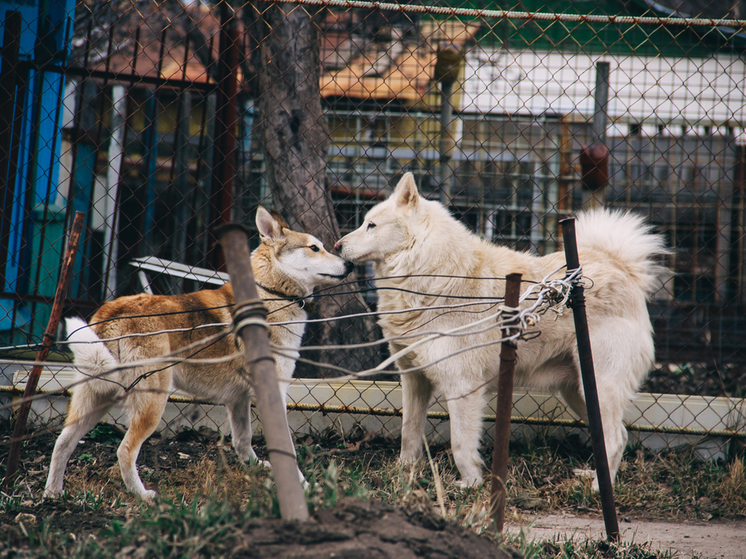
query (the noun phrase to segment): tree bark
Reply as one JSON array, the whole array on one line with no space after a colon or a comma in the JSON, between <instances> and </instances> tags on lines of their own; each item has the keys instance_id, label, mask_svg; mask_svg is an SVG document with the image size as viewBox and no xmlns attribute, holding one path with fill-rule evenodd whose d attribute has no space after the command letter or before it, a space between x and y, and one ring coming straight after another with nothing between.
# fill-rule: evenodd
<instances>
[{"instance_id":1,"label":"tree bark","mask_svg":"<svg viewBox=\"0 0 746 559\"><path fill-rule=\"evenodd\" d=\"M326 182L326 156L330 140L322 107L319 87L320 71L318 26L314 20L317 14L310 14L305 6L260 2L251 2L244 9L244 19L252 42L251 63L256 72L253 86L258 116L257 131L266 160L266 173L276 208L285 216L290 225L317 236L329 250L340 236L332 201ZM374 339L377 329L374 319L369 317L364 319L336 321L309 328L308 343L315 345L348 344ZM367 308L359 295L344 293L357 289L354 284L335 289L334 297L324 296L318 298L319 315L327 317L363 312ZM357 371L378 364L380 351L376 348L371 350L326 351L308 357ZM338 376L331 371L322 369L317 372L322 376ZM298 371L303 374L313 373L299 362Z\"/></svg>"}]
</instances>

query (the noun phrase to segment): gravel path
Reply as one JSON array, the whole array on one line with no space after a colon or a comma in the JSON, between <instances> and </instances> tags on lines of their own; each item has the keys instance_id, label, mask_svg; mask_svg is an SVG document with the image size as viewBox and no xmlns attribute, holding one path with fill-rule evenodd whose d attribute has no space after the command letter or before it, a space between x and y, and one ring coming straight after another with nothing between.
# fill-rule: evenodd
<instances>
[{"instance_id":1,"label":"gravel path","mask_svg":"<svg viewBox=\"0 0 746 559\"><path fill-rule=\"evenodd\" d=\"M653 521L621 521L620 528L624 541L641 543L650 542L653 549L668 550L679 553L677 557L684 559L692 557L712 559L746 559L746 521L724 522L714 521L703 524L688 523L682 524ZM542 515L526 521L523 526L514 523L508 526L509 531L516 532L522 527L530 540L545 540L557 537L561 540L573 538L581 540L589 538L600 539L605 537L605 527L602 519L581 517L569 515Z\"/></svg>"}]
</instances>

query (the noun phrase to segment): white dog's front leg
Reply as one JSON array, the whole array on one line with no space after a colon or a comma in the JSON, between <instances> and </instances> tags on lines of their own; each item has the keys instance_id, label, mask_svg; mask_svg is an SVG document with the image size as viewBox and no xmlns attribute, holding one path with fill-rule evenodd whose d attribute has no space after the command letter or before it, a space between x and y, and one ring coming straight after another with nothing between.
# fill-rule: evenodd
<instances>
[{"instance_id":1,"label":"white dog's front leg","mask_svg":"<svg viewBox=\"0 0 746 559\"><path fill-rule=\"evenodd\" d=\"M433 390L432 384L423 373L409 373L402 376L403 419L402 428L402 439L400 461L406 464L414 464L419 458L422 451L422 446L427 410Z\"/></svg>"},{"instance_id":2,"label":"white dog's front leg","mask_svg":"<svg viewBox=\"0 0 746 559\"><path fill-rule=\"evenodd\" d=\"M486 404L484 396L484 388L476 388L472 390L460 391L460 393L447 395L447 404L449 411L451 427L451 441L454 460L462 478L458 485L465 487L479 485L483 482L482 472L483 462L479 453L479 445L483 429L483 415Z\"/></svg>"}]
</instances>

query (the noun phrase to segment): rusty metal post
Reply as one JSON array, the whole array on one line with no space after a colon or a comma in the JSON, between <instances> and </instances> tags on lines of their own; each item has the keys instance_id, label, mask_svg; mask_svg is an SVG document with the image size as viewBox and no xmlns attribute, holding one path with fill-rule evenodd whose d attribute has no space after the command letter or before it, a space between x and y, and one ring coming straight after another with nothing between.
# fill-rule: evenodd
<instances>
[{"instance_id":1,"label":"rusty metal post","mask_svg":"<svg viewBox=\"0 0 746 559\"><path fill-rule=\"evenodd\" d=\"M512 407L514 370L516 359L516 344L512 341L507 341L502 343L500 359L494 438L493 458L491 480L490 508L498 531L503 531L507 498L507 471L509 456L510 422ZM519 304L521 274L512 273L507 276L505 299L506 306L516 308ZM504 338L509 336L510 332L506 330L503 334Z\"/></svg>"},{"instance_id":2,"label":"rusty metal post","mask_svg":"<svg viewBox=\"0 0 746 559\"><path fill-rule=\"evenodd\" d=\"M464 56L460 48L453 45L448 45L438 51L436 63L434 70L434 79L441 83L441 112L440 117L441 133L439 147L440 184L441 188L440 201L445 207L451 204L451 183L453 179L452 154L450 153L456 146L450 131L453 119L453 94L454 84L458 80L460 68L463 62Z\"/></svg>"},{"instance_id":3,"label":"rusty metal post","mask_svg":"<svg viewBox=\"0 0 746 559\"><path fill-rule=\"evenodd\" d=\"M596 63L596 82L594 92L594 118L592 127L594 138L594 142L607 145L608 102L610 63L600 61Z\"/></svg>"},{"instance_id":4,"label":"rusty metal post","mask_svg":"<svg viewBox=\"0 0 746 559\"><path fill-rule=\"evenodd\" d=\"M237 20L234 9L224 0L220 5L220 23L216 110L214 130L213 161L213 170L211 190L211 225L216 226L230 222L233 203L233 180L235 173L238 82L240 37L237 27ZM222 269L226 266L220 251L214 250L211 259L216 269Z\"/></svg>"},{"instance_id":5,"label":"rusty metal post","mask_svg":"<svg viewBox=\"0 0 746 559\"><path fill-rule=\"evenodd\" d=\"M15 477L19 461L21 443L24 435L31 404L31 399L36 392L37 385L44 365L39 364L45 361L51 348L54 344L54 339L61 316L64 302L71 276L85 216L84 212L76 212L63 262L51 313L45 333L43 337L41 350L37 353L36 364L32 369L27 382L15 424L9 452L6 475L2 484L7 487L12 483Z\"/></svg>"},{"instance_id":6,"label":"rusty metal post","mask_svg":"<svg viewBox=\"0 0 746 559\"><path fill-rule=\"evenodd\" d=\"M589 427L604 520L608 539L612 541L619 541L619 529L605 443L601 416L585 305L584 288L581 284L576 284L571 291L570 305L573 311L580 366L586 403ZM580 267L577 245L574 218L566 218L561 221L568 273Z\"/></svg>"},{"instance_id":7,"label":"rusty metal post","mask_svg":"<svg viewBox=\"0 0 746 559\"><path fill-rule=\"evenodd\" d=\"M582 148L579 158L581 169L581 181L583 188L583 207L589 207L604 206L605 191L609 180L609 157L610 153L607 141L608 103L610 64L606 62L596 62L596 82L594 92L594 117L592 125L592 132L593 138L590 144Z\"/></svg>"},{"instance_id":8,"label":"rusty metal post","mask_svg":"<svg viewBox=\"0 0 746 559\"><path fill-rule=\"evenodd\" d=\"M282 400L274 361L269 345L269 331L265 321L267 311L258 296L252 269L246 229L236 224L225 224L215 231L224 252L228 271L232 282L235 303L234 322L239 328L238 334L243 339L245 356L249 369L257 409L262 425L277 488L279 505L282 519L308 521L309 514L298 472L297 460L287 421L287 412Z\"/></svg>"}]
</instances>

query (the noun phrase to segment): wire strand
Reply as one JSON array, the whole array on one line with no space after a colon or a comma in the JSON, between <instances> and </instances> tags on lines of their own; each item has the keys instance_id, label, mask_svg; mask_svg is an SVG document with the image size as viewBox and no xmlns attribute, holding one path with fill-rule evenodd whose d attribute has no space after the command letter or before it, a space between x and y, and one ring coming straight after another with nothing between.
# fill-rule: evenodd
<instances>
[{"instance_id":1,"label":"wire strand","mask_svg":"<svg viewBox=\"0 0 746 559\"><path fill-rule=\"evenodd\" d=\"M536 328L543 314L549 311L561 313L569 298L573 285L582 280L582 269L569 271L563 279L551 278L565 267L561 267L537 282L527 282L530 286L520 295L521 304L532 301L531 305L524 308L510 308L500 304L497 311L475 321L471 321L445 331L435 330L388 337L370 342L343 345L309 346L297 348L304 351L338 349L351 350L399 341L416 340L382 361L375 367L356 372L333 364L317 362L303 357L296 357L295 350L290 354L288 348L272 345L274 354L318 367L341 373L345 376L328 379L303 379L310 384L316 384L352 380L383 373L394 374L409 374L421 371L462 353L510 341L531 339L541 333L530 329ZM196 327L202 329L219 327L224 330L175 350L162 356L120 364L94 376L76 367L82 378L66 388L96 379L114 383L121 388L125 394L130 393L145 378L177 364L216 365L240 359L243 353L235 352L216 358L194 358L193 356L232 333L222 324L209 324ZM397 371L386 370L388 367L423 345L444 337L463 337L483 334L497 328L503 330L503 337L463 347L427 363ZM128 386L108 377L122 370L164 366L144 373ZM166 333L161 331L152 333L141 333L100 340L104 342L118 340L123 338ZM423 311L463 306L460 304L434 307L422 307ZM493 307L495 303L491 298L489 303L485 301L465 303L464 306L487 304ZM189 351L194 351L191 356L184 358L179 355ZM47 362L39 363L34 361L33 365L49 366ZM191 329L173 329L182 332Z\"/></svg>"}]
</instances>

